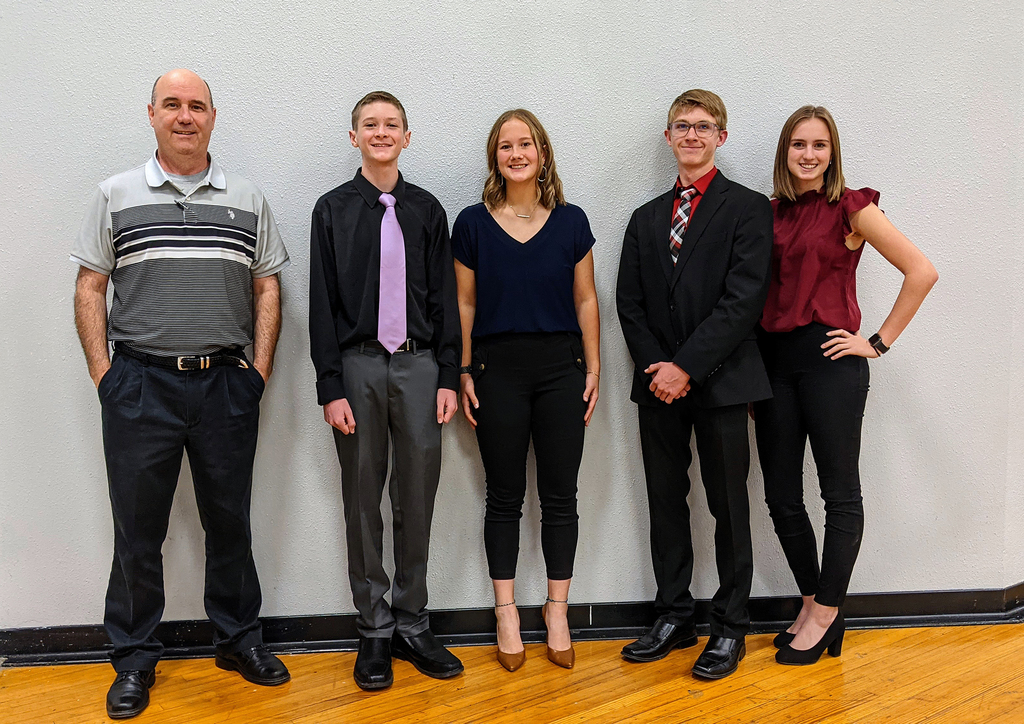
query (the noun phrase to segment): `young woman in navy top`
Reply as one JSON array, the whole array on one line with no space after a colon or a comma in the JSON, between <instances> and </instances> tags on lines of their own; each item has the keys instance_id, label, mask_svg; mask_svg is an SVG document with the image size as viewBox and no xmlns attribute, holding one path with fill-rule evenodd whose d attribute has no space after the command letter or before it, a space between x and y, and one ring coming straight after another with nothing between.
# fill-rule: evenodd
<instances>
[{"instance_id":1,"label":"young woman in navy top","mask_svg":"<svg viewBox=\"0 0 1024 724\"><path fill-rule=\"evenodd\" d=\"M548 588L543 614L548 631L548 659L569 669L575 661L567 620L568 599L578 532L576 493L585 432L598 398L599 367L599 317L591 249L595 241L584 211L565 202L549 137L533 113L521 109L504 112L493 125L487 143L488 174L481 203L464 209L455 222L452 238L463 339L461 392L464 415L476 429L486 479L485 548L495 594L499 663L512 672L526 661L514 596L521 510L525 495L527 451L532 436L537 466L537 484L541 507L541 544L547 570Z\"/></svg>"},{"instance_id":2,"label":"young woman in navy top","mask_svg":"<svg viewBox=\"0 0 1024 724\"><path fill-rule=\"evenodd\" d=\"M862 421L869 381L867 360L885 353L907 326L938 277L930 261L880 212L878 191L847 189L843 177L838 133L832 116L824 107L804 106L791 115L781 131L774 167L774 239L771 284L759 331L761 352L771 381L774 398L754 404L757 445L764 478L766 500L776 531L804 601L796 622L775 639L778 663L813 664L827 647L831 655L840 656L845 624L841 610L863 534L863 511L858 466ZM857 302L855 272L866 241L906 277L890 313L876 332L867 339L860 333L861 315ZM825 506L825 532L819 568L815 535L803 504L803 457L808 437Z\"/></svg>"}]
</instances>

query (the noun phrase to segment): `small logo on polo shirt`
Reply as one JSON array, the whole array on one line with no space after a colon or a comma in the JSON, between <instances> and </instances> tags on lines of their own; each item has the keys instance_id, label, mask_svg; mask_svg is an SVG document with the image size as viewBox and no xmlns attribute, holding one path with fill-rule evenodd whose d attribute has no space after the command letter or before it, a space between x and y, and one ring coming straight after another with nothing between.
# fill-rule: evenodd
<instances>
[{"instance_id":1,"label":"small logo on polo shirt","mask_svg":"<svg viewBox=\"0 0 1024 724\"><path fill-rule=\"evenodd\" d=\"M228 212L229 217L232 219L236 218L235 217L234 211L229 209Z\"/></svg>"}]
</instances>

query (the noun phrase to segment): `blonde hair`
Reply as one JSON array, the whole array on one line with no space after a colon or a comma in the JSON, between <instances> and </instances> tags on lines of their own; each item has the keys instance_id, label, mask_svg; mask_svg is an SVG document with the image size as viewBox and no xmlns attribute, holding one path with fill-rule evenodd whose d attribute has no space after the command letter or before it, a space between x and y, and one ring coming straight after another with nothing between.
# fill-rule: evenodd
<instances>
[{"instance_id":1,"label":"blonde hair","mask_svg":"<svg viewBox=\"0 0 1024 724\"><path fill-rule=\"evenodd\" d=\"M501 114L493 125L488 137L486 150L487 154L488 174L483 190L482 199L486 206L493 211L506 203L506 188L498 166L496 156L500 132L503 125L514 118L526 124L529 129L534 142L541 152L543 157L541 169L536 181L540 191L540 202L546 209L553 209L556 204L566 205L562 185L557 173L553 150L548 134L534 114L524 109L512 109Z\"/></svg>"},{"instance_id":2,"label":"blonde hair","mask_svg":"<svg viewBox=\"0 0 1024 724\"><path fill-rule=\"evenodd\" d=\"M672 123L679 112L696 107L702 108L712 116L719 130L726 130L727 122L727 115L724 101L716 94L707 90L697 89L691 89L678 96L671 104L668 114L668 124Z\"/></svg>"},{"instance_id":3,"label":"blonde hair","mask_svg":"<svg viewBox=\"0 0 1024 724\"><path fill-rule=\"evenodd\" d=\"M824 173L824 189L828 202L834 202L840 199L846 187L842 170L839 135L834 119L828 110L821 106L805 105L793 113L786 121L780 134L773 171L773 193L771 197L792 201L797 197L796 188L788 167L788 153L793 134L797 125L803 121L814 118L820 118L826 125L830 134L831 148L831 157L830 162Z\"/></svg>"}]
</instances>

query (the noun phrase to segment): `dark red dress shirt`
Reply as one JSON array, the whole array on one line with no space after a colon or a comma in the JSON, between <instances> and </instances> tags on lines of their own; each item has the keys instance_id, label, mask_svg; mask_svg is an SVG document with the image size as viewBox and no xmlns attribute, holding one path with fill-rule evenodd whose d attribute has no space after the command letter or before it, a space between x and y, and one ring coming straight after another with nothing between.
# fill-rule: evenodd
<instances>
[{"instance_id":1,"label":"dark red dress shirt","mask_svg":"<svg viewBox=\"0 0 1024 724\"><path fill-rule=\"evenodd\" d=\"M849 250L844 241L852 231L850 216L871 203L878 204L879 192L869 188L846 189L838 202L829 203L823 192L809 191L793 201L773 199L774 235L770 288L761 322L763 329L769 332L786 332L813 322L854 332L860 328L861 315L856 296L856 270L863 248Z\"/></svg>"},{"instance_id":2,"label":"dark red dress shirt","mask_svg":"<svg viewBox=\"0 0 1024 724\"><path fill-rule=\"evenodd\" d=\"M696 189L698 193L690 202L690 212L687 226L691 223L696 209L712 180L717 172L717 167L714 167L691 185ZM674 219L681 201L680 194L683 188L678 175L675 184L675 190L676 194L673 204L673 208L672 219Z\"/></svg>"}]
</instances>

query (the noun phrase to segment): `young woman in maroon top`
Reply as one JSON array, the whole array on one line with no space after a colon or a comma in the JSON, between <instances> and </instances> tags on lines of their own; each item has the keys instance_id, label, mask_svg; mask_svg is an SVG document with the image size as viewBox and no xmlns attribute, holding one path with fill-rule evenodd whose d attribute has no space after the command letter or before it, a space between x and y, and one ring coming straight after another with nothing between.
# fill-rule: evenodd
<instances>
[{"instance_id":1,"label":"young woman in maroon top","mask_svg":"<svg viewBox=\"0 0 1024 724\"><path fill-rule=\"evenodd\" d=\"M776 637L777 661L787 664L815 663L826 648L833 657L840 654L845 625L841 610L862 538L863 514L858 465L862 421L869 380L867 360L885 353L907 326L938 277L930 261L880 212L878 191L847 189L843 178L838 134L832 115L823 107L803 106L788 119L781 132L774 166L774 239L771 284L759 331L759 345L772 384L773 398L754 404L756 434L768 508L803 599L802 609L790 629ZM855 273L865 240L906 277L889 315L870 340L860 333L861 316L856 297ZM825 507L825 535L819 569L815 536L803 504L803 458L809 437Z\"/></svg>"}]
</instances>

